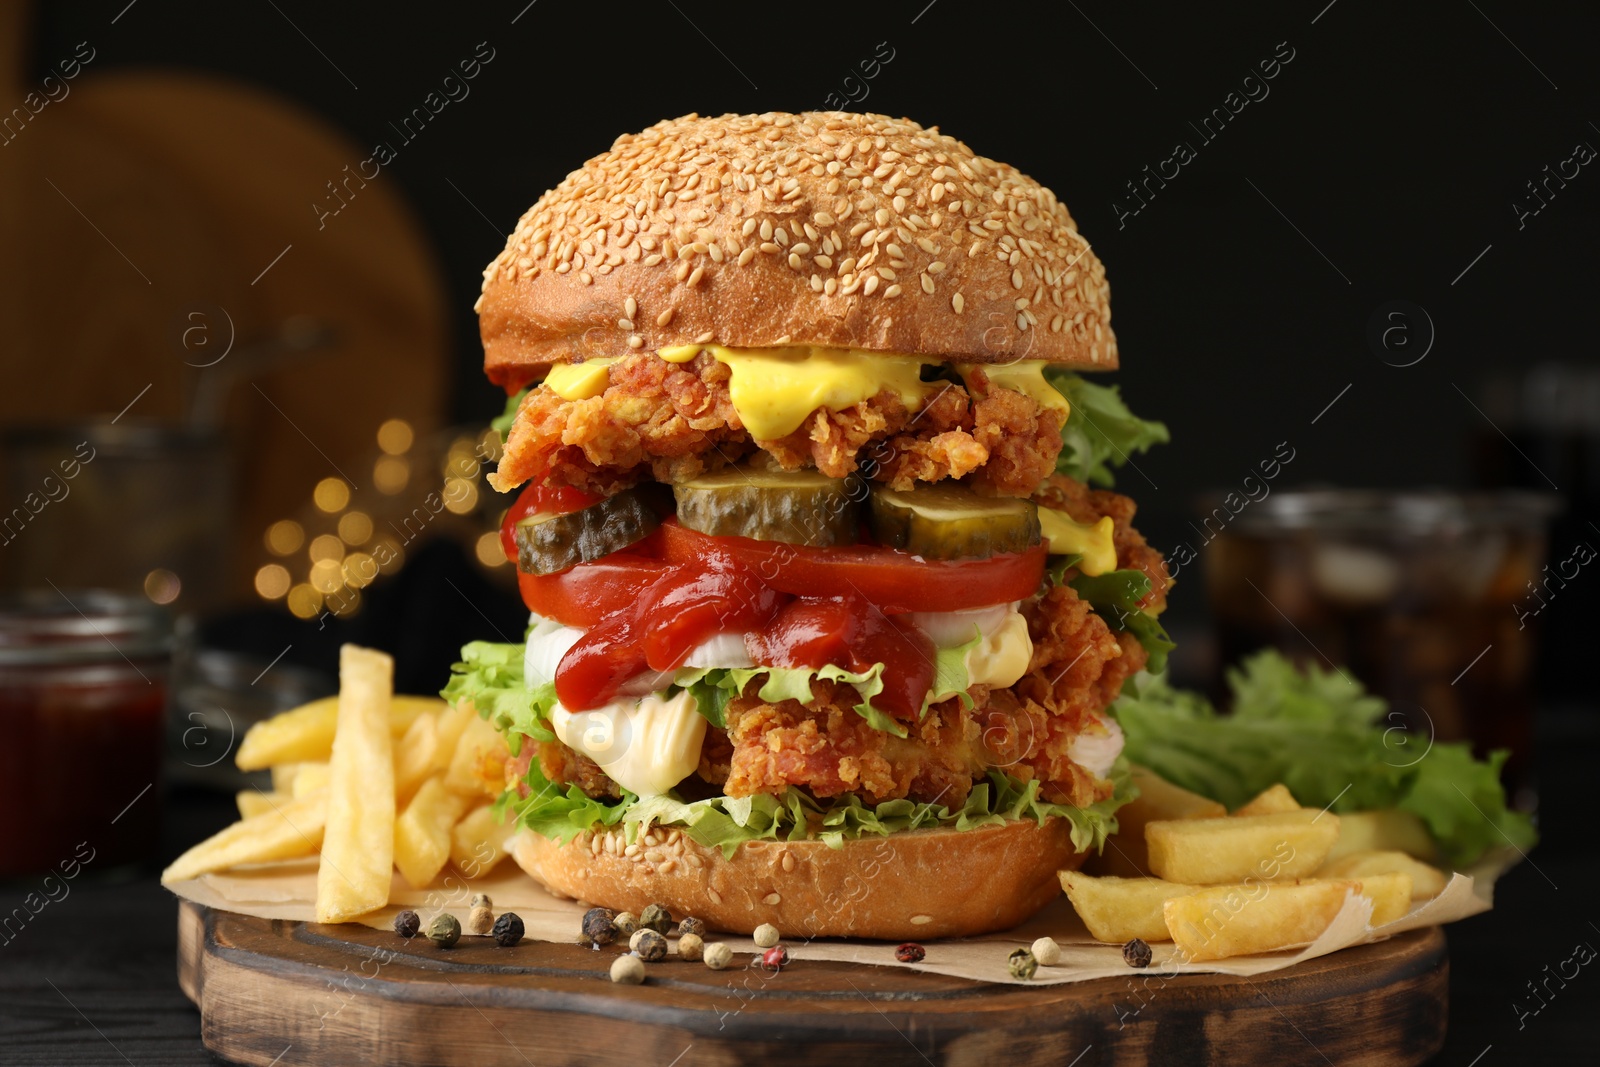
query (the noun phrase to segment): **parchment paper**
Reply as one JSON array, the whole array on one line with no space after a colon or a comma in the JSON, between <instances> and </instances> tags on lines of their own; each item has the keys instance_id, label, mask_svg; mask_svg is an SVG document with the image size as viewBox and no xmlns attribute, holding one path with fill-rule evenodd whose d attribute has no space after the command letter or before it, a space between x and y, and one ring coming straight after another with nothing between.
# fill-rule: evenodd
<instances>
[{"instance_id":1,"label":"parchment paper","mask_svg":"<svg viewBox=\"0 0 1600 1067\"><path fill-rule=\"evenodd\" d=\"M1439 897L1415 903L1408 915L1376 929L1369 925L1371 903L1353 894L1328 929L1315 942L1297 950L1198 963L1182 961L1170 942L1152 944L1153 960L1147 971L1134 971L1122 960L1121 947L1093 941L1064 895L1018 928L981 937L923 941L927 954L921 963L906 965L894 960L895 943L848 939L784 940L791 959L836 961L905 967L977 981L1015 984L1006 967L1009 951L1047 935L1062 944L1059 964L1039 967L1032 984L1051 984L1139 974L1218 973L1251 976L1280 969L1351 946L1379 940L1412 929L1456 921L1491 909L1493 882L1519 858L1509 851L1488 857L1467 873L1455 873ZM364 925L387 930L398 910L413 908L427 921L438 912L449 911L465 924L472 894L489 893L495 914L513 910L523 919L528 939L567 943L576 942L585 903L556 898L508 860L486 877L470 880L449 868L427 889L415 890L394 873L389 906L361 918ZM315 857L214 873L167 887L179 896L202 905L263 918L313 922L317 861ZM748 935L707 935L737 952L758 952Z\"/></svg>"}]
</instances>

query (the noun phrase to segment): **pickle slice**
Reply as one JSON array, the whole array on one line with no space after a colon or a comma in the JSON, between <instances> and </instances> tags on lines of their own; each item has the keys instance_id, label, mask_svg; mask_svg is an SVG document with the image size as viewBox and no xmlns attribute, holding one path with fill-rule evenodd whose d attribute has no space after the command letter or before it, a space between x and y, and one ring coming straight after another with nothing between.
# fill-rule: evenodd
<instances>
[{"instance_id":1,"label":"pickle slice","mask_svg":"<svg viewBox=\"0 0 1600 1067\"><path fill-rule=\"evenodd\" d=\"M515 526L514 539L518 554L518 566L521 571L536 575L557 573L582 562L592 562L643 539L659 526L660 518L639 489L627 489L578 511L559 515L530 515Z\"/></svg>"},{"instance_id":2,"label":"pickle slice","mask_svg":"<svg viewBox=\"0 0 1600 1067\"><path fill-rule=\"evenodd\" d=\"M1037 506L1027 499L983 496L958 485L935 485L900 491L874 485L870 497L870 522L879 543L931 559L951 559L1021 552L1041 542L1041 531Z\"/></svg>"},{"instance_id":3,"label":"pickle slice","mask_svg":"<svg viewBox=\"0 0 1600 1067\"><path fill-rule=\"evenodd\" d=\"M713 536L735 536L816 547L855 543L859 527L859 500L864 494L858 481L830 478L815 470L782 471L737 466L691 479L674 486L679 522L686 527Z\"/></svg>"}]
</instances>

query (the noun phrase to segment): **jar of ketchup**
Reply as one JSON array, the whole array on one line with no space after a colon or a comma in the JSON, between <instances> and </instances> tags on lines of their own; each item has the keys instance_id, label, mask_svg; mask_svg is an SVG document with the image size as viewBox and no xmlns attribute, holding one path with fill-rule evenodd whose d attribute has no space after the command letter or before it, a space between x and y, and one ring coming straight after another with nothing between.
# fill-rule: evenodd
<instances>
[{"instance_id":1,"label":"jar of ketchup","mask_svg":"<svg viewBox=\"0 0 1600 1067\"><path fill-rule=\"evenodd\" d=\"M91 855L96 871L149 858L157 850L161 793L159 777L172 647L172 624L166 612L147 601L122 594L53 589L0 596L0 813L0 878L43 873Z\"/></svg>"}]
</instances>

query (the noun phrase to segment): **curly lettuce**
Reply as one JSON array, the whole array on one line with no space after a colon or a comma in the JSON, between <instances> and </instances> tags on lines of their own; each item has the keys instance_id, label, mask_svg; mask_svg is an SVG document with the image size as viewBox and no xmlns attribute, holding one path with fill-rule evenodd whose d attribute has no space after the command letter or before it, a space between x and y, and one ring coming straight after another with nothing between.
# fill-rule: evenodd
<instances>
[{"instance_id":1,"label":"curly lettuce","mask_svg":"<svg viewBox=\"0 0 1600 1067\"><path fill-rule=\"evenodd\" d=\"M1144 453L1155 445L1170 442L1170 434L1164 423L1140 419L1131 412L1121 398L1118 387L1093 384L1076 374L1057 367L1047 367L1044 371L1046 379L1069 400L1070 414L1061 431L1063 446L1057 460L1057 471L1078 481L1108 488L1115 484L1112 469L1129 461L1133 453Z\"/></svg>"},{"instance_id":2,"label":"curly lettuce","mask_svg":"<svg viewBox=\"0 0 1600 1067\"><path fill-rule=\"evenodd\" d=\"M1048 574L1054 584L1069 584L1115 631L1131 631L1149 655L1145 669L1155 675L1165 670L1169 653L1175 646L1156 617L1142 610L1139 605L1151 588L1150 578L1140 569L1121 569L1094 576L1080 575L1067 579L1066 572L1077 564L1079 556L1062 556L1052 561Z\"/></svg>"},{"instance_id":3,"label":"curly lettuce","mask_svg":"<svg viewBox=\"0 0 1600 1067\"><path fill-rule=\"evenodd\" d=\"M1202 695L1173 688L1160 679L1146 677L1132 681L1111 708L1126 737L1125 755L1171 781L1234 808L1274 783L1283 782L1301 804L1344 811L1396 808L1416 814L1427 826L1445 857L1459 869L1469 865L1493 848L1509 845L1522 850L1532 847L1538 836L1528 815L1509 809L1498 773L1508 753L1496 750L1485 760L1476 760L1465 742L1439 742L1401 730L1387 714L1386 704L1340 672L1297 668L1277 651L1267 650L1246 659L1227 675L1233 699L1231 714L1219 714Z\"/></svg>"}]
</instances>

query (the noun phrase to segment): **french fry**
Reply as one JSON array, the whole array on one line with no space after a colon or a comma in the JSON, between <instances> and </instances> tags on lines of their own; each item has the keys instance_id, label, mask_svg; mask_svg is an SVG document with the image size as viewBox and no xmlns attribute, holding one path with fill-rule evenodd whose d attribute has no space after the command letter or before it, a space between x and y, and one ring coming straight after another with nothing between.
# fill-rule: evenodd
<instances>
[{"instance_id":1,"label":"french fry","mask_svg":"<svg viewBox=\"0 0 1600 1067\"><path fill-rule=\"evenodd\" d=\"M431 771L444 774L450 767L459 741L470 722L476 719L477 715L470 704L464 702L448 708L439 714L436 725L437 741Z\"/></svg>"},{"instance_id":2,"label":"french fry","mask_svg":"<svg viewBox=\"0 0 1600 1067\"><path fill-rule=\"evenodd\" d=\"M1384 810L1346 813L1341 816L1340 835L1328 857L1330 861L1354 852L1377 851L1399 851L1431 863L1439 858L1436 844L1421 819L1406 810Z\"/></svg>"},{"instance_id":3,"label":"french fry","mask_svg":"<svg viewBox=\"0 0 1600 1067\"><path fill-rule=\"evenodd\" d=\"M1076 871L1060 871L1059 876L1063 887L1076 911L1093 937L1103 942L1122 943L1137 937L1147 941L1165 941L1170 939L1163 911L1163 903L1172 898L1196 892L1202 887L1169 882L1154 878L1093 877Z\"/></svg>"},{"instance_id":4,"label":"french fry","mask_svg":"<svg viewBox=\"0 0 1600 1067\"><path fill-rule=\"evenodd\" d=\"M319 866L315 914L318 922L342 922L384 906L388 900L394 856L395 799L389 708L392 692L393 662L387 654L347 644L341 648L337 726L331 757L327 827Z\"/></svg>"},{"instance_id":5,"label":"french fry","mask_svg":"<svg viewBox=\"0 0 1600 1067\"><path fill-rule=\"evenodd\" d=\"M1442 892L1449 878L1445 873L1400 851L1394 850L1371 850L1351 853L1328 859L1317 872L1319 877L1364 879L1370 876L1389 873L1402 873L1409 876L1411 899L1432 899Z\"/></svg>"},{"instance_id":6,"label":"french fry","mask_svg":"<svg viewBox=\"0 0 1600 1067\"><path fill-rule=\"evenodd\" d=\"M1090 859L1095 873L1130 878L1150 875L1144 829L1147 824L1155 821L1218 817L1226 814L1226 808L1219 803L1170 783L1149 769L1136 765L1131 768L1133 780L1141 792L1133 801L1117 810L1118 832L1110 838L1101 854Z\"/></svg>"},{"instance_id":7,"label":"french fry","mask_svg":"<svg viewBox=\"0 0 1600 1067\"><path fill-rule=\"evenodd\" d=\"M300 799L313 793L327 788L331 778L331 768L327 762L306 762L298 765L299 769L292 780L291 793L295 799Z\"/></svg>"},{"instance_id":8,"label":"french fry","mask_svg":"<svg viewBox=\"0 0 1600 1067\"><path fill-rule=\"evenodd\" d=\"M464 727L445 776L445 784L454 791L469 796L497 796L505 786L504 766L509 754L503 734L488 721L473 714Z\"/></svg>"},{"instance_id":9,"label":"french fry","mask_svg":"<svg viewBox=\"0 0 1600 1067\"><path fill-rule=\"evenodd\" d=\"M394 825L393 855L395 864L412 888L423 888L430 884L449 858L452 844L451 831L471 803L468 798L449 789L440 777L435 776L426 780Z\"/></svg>"},{"instance_id":10,"label":"french fry","mask_svg":"<svg viewBox=\"0 0 1600 1067\"><path fill-rule=\"evenodd\" d=\"M1162 908L1167 929L1181 955L1189 961L1214 960L1240 955L1275 951L1313 941L1330 925L1350 893L1359 891L1359 883L1348 881L1320 881L1289 883L1258 882L1214 887L1167 900Z\"/></svg>"},{"instance_id":11,"label":"french fry","mask_svg":"<svg viewBox=\"0 0 1600 1067\"><path fill-rule=\"evenodd\" d=\"M275 764L270 769L272 792L291 795L295 778L307 761L297 761L293 762Z\"/></svg>"},{"instance_id":12,"label":"french fry","mask_svg":"<svg viewBox=\"0 0 1600 1067\"><path fill-rule=\"evenodd\" d=\"M165 884L188 880L207 873L242 864L267 862L312 855L323 842L327 810L327 796L320 794L299 800L291 800L265 812L235 823L186 851L162 872L161 880Z\"/></svg>"},{"instance_id":13,"label":"french fry","mask_svg":"<svg viewBox=\"0 0 1600 1067\"><path fill-rule=\"evenodd\" d=\"M242 819L248 819L277 809L296 798L288 794L275 792L265 793L256 789L246 789L236 793L236 803Z\"/></svg>"},{"instance_id":14,"label":"french fry","mask_svg":"<svg viewBox=\"0 0 1600 1067\"><path fill-rule=\"evenodd\" d=\"M510 819L503 823L496 819L492 804L484 804L466 815L451 831L450 860L459 870L470 878L482 877L494 869L508 855L508 843L518 829Z\"/></svg>"},{"instance_id":15,"label":"french fry","mask_svg":"<svg viewBox=\"0 0 1600 1067\"><path fill-rule=\"evenodd\" d=\"M239 769L247 771L264 769L287 763L328 760L331 753L337 724L338 700L337 696L322 698L257 723L247 731L236 754L235 762ZM415 696L392 697L389 713L391 732L394 736L402 735L419 714L444 710L445 702L437 697Z\"/></svg>"},{"instance_id":16,"label":"french fry","mask_svg":"<svg viewBox=\"0 0 1600 1067\"><path fill-rule=\"evenodd\" d=\"M1370 923L1374 927L1382 926L1402 917L1409 911L1412 899L1412 882L1409 874L1402 872L1392 872L1363 875L1356 880L1361 894L1374 902Z\"/></svg>"},{"instance_id":17,"label":"french fry","mask_svg":"<svg viewBox=\"0 0 1600 1067\"><path fill-rule=\"evenodd\" d=\"M431 714L423 714L416 718L396 745L393 756L395 767L395 787L397 799L411 796L433 769L435 754L439 742L437 730L438 717Z\"/></svg>"},{"instance_id":18,"label":"french fry","mask_svg":"<svg viewBox=\"0 0 1600 1067\"><path fill-rule=\"evenodd\" d=\"M1275 814L1300 810L1301 807L1285 785L1277 783L1265 790L1232 813L1236 816L1245 816Z\"/></svg>"},{"instance_id":19,"label":"french fry","mask_svg":"<svg viewBox=\"0 0 1600 1067\"><path fill-rule=\"evenodd\" d=\"M1151 871L1169 881L1202 885L1223 885L1253 879L1290 879L1308 876L1321 866L1339 833L1339 816L1308 809L1276 814L1151 822L1144 827Z\"/></svg>"}]
</instances>

